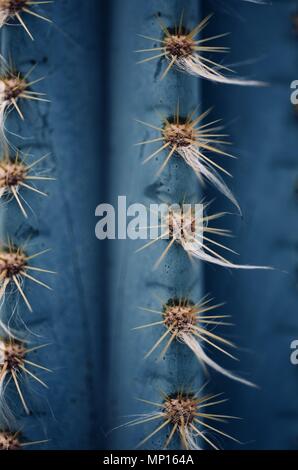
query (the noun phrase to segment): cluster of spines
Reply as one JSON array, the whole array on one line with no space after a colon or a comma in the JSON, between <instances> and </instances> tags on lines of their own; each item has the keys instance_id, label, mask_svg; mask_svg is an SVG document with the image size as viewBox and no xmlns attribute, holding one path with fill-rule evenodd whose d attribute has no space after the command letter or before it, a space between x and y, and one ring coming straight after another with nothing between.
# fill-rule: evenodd
<instances>
[{"instance_id":1,"label":"cluster of spines","mask_svg":"<svg viewBox=\"0 0 298 470\"><path fill-rule=\"evenodd\" d=\"M211 110L206 111L196 116L194 110L187 116L180 116L179 101L176 112L172 117L164 118L159 126L141 121L137 122L159 132L152 139L140 142L135 145L159 144L158 148L146 158L143 163L147 163L162 152L167 150L167 154L157 174L159 176L174 155L180 156L192 169L201 182L205 180L212 184L235 205L240 212L240 205L219 173L231 176L216 159L220 157L234 157L221 147L229 144L220 120L214 120L208 123L203 122ZM202 365L210 367L232 379L254 387L254 384L223 368L208 356L201 345L205 343L229 357L236 359L226 348L235 348L232 342L212 331L214 327L221 325L231 325L225 321L227 315L218 314L217 310L221 305L211 305L211 298L204 298L196 304L190 298L182 297L168 300L159 310L142 308L152 313L161 315L159 320L135 327L136 331L156 327L164 329L159 338L145 356L146 359L165 343L159 357L163 358L175 340L182 342L193 352ZM135 51L150 55L139 62L142 63L157 59L165 59L169 62L161 76L163 80L174 67L187 73L220 83L243 85L263 85L259 82L226 76L225 72L232 72L228 68L207 58L206 53L228 53L227 47L210 45L215 40L226 36L222 34L204 39L195 38L207 26L212 15L207 16L193 30L188 30L183 26L183 13L178 24L173 28L167 27L158 16L157 20L164 36L160 39L142 35L140 36L157 44L153 47ZM147 413L128 423L129 426L157 421L161 422L139 445L143 445L162 430L170 429L168 436L165 440L164 448L168 447L176 433L180 438L182 446L186 449L200 449L198 438L217 450L217 445L207 437L206 432L210 431L238 442L238 441L208 422L213 421L222 422L235 417L205 412L205 407L217 405L226 400L211 400L219 396L201 395L201 390L197 393L176 391L171 395L163 394L163 401L159 403L141 399L141 401L160 410L153 413ZM236 265L225 258L217 249L233 252L230 248L209 237L227 237L231 235L229 231L212 225L213 221L225 215L225 213L205 215L206 203L203 214L198 216L190 210L187 214L182 210L170 211L160 221L161 236L143 246L139 251L166 237L168 241L167 247L155 264L156 268L176 241L191 258L195 258L229 268L256 269L270 269L264 266ZM199 234L193 227L201 227Z\"/></svg>"},{"instance_id":2,"label":"cluster of spines","mask_svg":"<svg viewBox=\"0 0 298 470\"><path fill-rule=\"evenodd\" d=\"M0 197L2 201L15 200L23 217L28 218L26 206L30 207L24 198L24 193L28 191L43 196L48 195L35 186L36 183L53 179L42 170L38 170L39 165L48 155L32 161L29 156L14 147L7 139L5 124L8 114L14 110L21 120L25 120L21 105L24 100L37 101L48 101L43 93L35 91L33 86L43 79L31 80L30 76L35 66L24 75L18 72L13 65L1 57L0 90L0 127L2 154L0 161ZM47 388L47 384L40 378L39 372L51 372L48 368L32 360L31 354L47 345L33 345L12 327L12 316L7 325L1 314L0 359L0 400L1 414L0 437L0 450L17 450L47 442L46 440L28 442L22 432L16 429L15 417L7 407L6 395L8 383L14 385L22 407L27 415L31 413L21 379L26 377L36 382L41 386ZM19 246L9 239L6 243L2 243L0 247L0 298L1 308L9 308L5 301L9 294L14 297L20 296L31 313L33 309L24 288L24 282L30 281L48 289L51 287L35 276L45 273L53 273L53 271L35 265L35 259L49 250L29 254L27 245ZM18 22L32 39L34 39L22 15L30 15L46 21L51 21L34 10L36 6L53 2L50 1L12 0L0 0L0 28L8 24Z\"/></svg>"}]
</instances>

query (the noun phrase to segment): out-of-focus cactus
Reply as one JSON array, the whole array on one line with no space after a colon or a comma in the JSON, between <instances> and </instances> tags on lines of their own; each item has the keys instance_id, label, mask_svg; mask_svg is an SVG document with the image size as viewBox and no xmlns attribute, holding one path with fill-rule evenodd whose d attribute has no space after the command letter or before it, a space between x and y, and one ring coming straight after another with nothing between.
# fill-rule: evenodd
<instances>
[{"instance_id":1,"label":"out-of-focus cactus","mask_svg":"<svg viewBox=\"0 0 298 470\"><path fill-rule=\"evenodd\" d=\"M219 28L231 31L230 41L232 46L231 63L240 63L242 74L261 78L271 86L261 89L233 89L233 94L220 87L213 87L204 81L203 88L203 101L206 108L216 102L226 122L234 123L226 129L237 148L238 162L233 167L234 183L232 187L242 208L243 219L231 218L231 227L236 236L232 247L249 259L253 258L276 268L275 272L238 273L232 276L208 267L205 272L205 281L208 289L218 298L224 297L235 323L234 334L248 350L241 353L241 370L248 371L260 389L255 391L242 388L217 376L217 388L225 390L230 399L229 412L234 415L243 417L242 421L232 423L229 430L247 444L244 449L297 449L297 406L296 402L297 370L290 362L290 344L297 336L297 269L296 236L298 232L295 181L297 177L297 125L290 100L290 84L297 76L297 39L294 33L291 19L297 8L297 1L274 1L263 6L241 2L217 2L217 14L211 28L211 34L215 34ZM208 13L215 2L205 1L204 14ZM241 64L242 57L252 57L251 62ZM227 448L239 448L237 444L227 443ZM219 201L217 207L223 209L223 201Z\"/></svg>"}]
</instances>

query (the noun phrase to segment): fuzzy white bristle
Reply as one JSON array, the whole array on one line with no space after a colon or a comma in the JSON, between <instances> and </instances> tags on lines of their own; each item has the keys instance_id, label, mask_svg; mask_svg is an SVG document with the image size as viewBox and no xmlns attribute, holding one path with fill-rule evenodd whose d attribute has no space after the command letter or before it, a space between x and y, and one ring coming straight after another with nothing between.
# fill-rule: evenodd
<instances>
[{"instance_id":1,"label":"fuzzy white bristle","mask_svg":"<svg viewBox=\"0 0 298 470\"><path fill-rule=\"evenodd\" d=\"M270 270L273 268L268 266L248 265L235 264L224 259L222 259L217 256L211 255L205 252L206 246L200 241L194 240L193 238L185 242L182 238L181 241L181 245L190 256L212 264L216 264L223 267L235 269L260 269Z\"/></svg>"},{"instance_id":2,"label":"fuzzy white bristle","mask_svg":"<svg viewBox=\"0 0 298 470\"><path fill-rule=\"evenodd\" d=\"M201 450L198 440L204 441L213 449L218 450L217 446L206 434L211 431L239 443L237 439L212 425L212 421L223 421L227 419L238 419L237 417L208 412L205 407L209 407L227 400L215 401L210 401L216 399L219 395L198 396L198 394L187 394L178 392L172 395L167 395L163 392L164 400L161 404L141 399L140 401L160 409L147 418L146 415L140 415L139 419L134 420L123 426L131 426L154 422L158 423L152 432L143 439L137 447L141 447L159 433L168 433L162 449L167 449L173 440L175 435L180 438L182 448L188 450Z\"/></svg>"},{"instance_id":3,"label":"fuzzy white bristle","mask_svg":"<svg viewBox=\"0 0 298 470\"><path fill-rule=\"evenodd\" d=\"M0 342L0 363L1 365L4 361L5 357L5 344L1 339Z\"/></svg>"},{"instance_id":4,"label":"fuzzy white bristle","mask_svg":"<svg viewBox=\"0 0 298 470\"><path fill-rule=\"evenodd\" d=\"M197 434L188 426L185 426L185 430L184 430L187 447L190 450L203 450L198 444Z\"/></svg>"},{"instance_id":5,"label":"fuzzy white bristle","mask_svg":"<svg viewBox=\"0 0 298 470\"><path fill-rule=\"evenodd\" d=\"M15 20L20 24L31 39L31 40L35 40L34 39L23 17L23 16L27 15L32 16L41 20L51 23L50 19L36 12L31 9L32 6L44 5L52 1L37 1L31 2L28 0L24 2L20 2L18 3L7 0L0 0L0 28L11 23L10 19L11 20Z\"/></svg>"},{"instance_id":6,"label":"fuzzy white bristle","mask_svg":"<svg viewBox=\"0 0 298 470\"><path fill-rule=\"evenodd\" d=\"M8 10L4 8L4 9L0 7L0 28L4 26L6 23L9 17L9 10Z\"/></svg>"},{"instance_id":7,"label":"fuzzy white bristle","mask_svg":"<svg viewBox=\"0 0 298 470\"><path fill-rule=\"evenodd\" d=\"M221 176L220 172L225 174L231 177L232 175L224 169L223 165L216 162L217 156L236 158L220 148L219 145L227 145L230 143L221 139L229 136L220 132L224 126L213 126L213 124L219 122L220 120L204 123L204 119L211 112L211 108L194 118L192 112L187 116L186 120L179 115L179 102L178 104L174 119L165 119L162 127L153 126L156 130L160 130L161 137L137 143L136 145L145 145L157 142L163 143L160 147L145 159L143 163L147 163L155 156L166 149L168 153L157 174L160 175L175 154L180 156L189 167L193 170L197 177L201 182L206 181L210 183L234 204L241 215L241 209L235 197ZM151 124L139 121L139 122L144 125L152 128ZM212 156L208 155L212 152Z\"/></svg>"},{"instance_id":8,"label":"fuzzy white bristle","mask_svg":"<svg viewBox=\"0 0 298 470\"><path fill-rule=\"evenodd\" d=\"M236 375L224 368L218 364L207 355L198 341L194 337L192 334L182 332L179 336L184 343L191 349L199 361L204 363L215 370L219 373L231 379L252 387L257 386L251 382L240 377Z\"/></svg>"},{"instance_id":9,"label":"fuzzy white bristle","mask_svg":"<svg viewBox=\"0 0 298 470\"><path fill-rule=\"evenodd\" d=\"M212 81L224 84L236 85L245 86L264 86L264 83L259 81L254 80L250 80L243 78L234 78L230 76L226 76L218 71L222 68L219 64L212 68L205 64L200 56L195 53L193 53L187 57L180 58L175 61L175 66L182 71L192 75L196 76ZM168 58L169 62L172 59Z\"/></svg>"},{"instance_id":10,"label":"fuzzy white bristle","mask_svg":"<svg viewBox=\"0 0 298 470\"><path fill-rule=\"evenodd\" d=\"M241 215L241 209L235 197L232 192L222 178L219 173L207 160L203 158L196 148L192 144L191 146L178 148L177 152L183 159L192 169L200 180L201 176L204 178L216 188L236 206Z\"/></svg>"},{"instance_id":11,"label":"fuzzy white bristle","mask_svg":"<svg viewBox=\"0 0 298 470\"><path fill-rule=\"evenodd\" d=\"M0 161L0 199L5 196L8 201L14 198L16 201L24 217L27 218L28 216L24 206L28 204L21 193L21 190L27 190L46 197L46 193L38 189L35 185L35 181L38 182L44 180L49 181L54 179L50 177L36 172L36 166L49 156L47 154L31 163L30 164L26 162L26 154L22 160L18 151L14 155L10 155L8 148L4 153L3 157Z\"/></svg>"},{"instance_id":12,"label":"fuzzy white bristle","mask_svg":"<svg viewBox=\"0 0 298 470\"><path fill-rule=\"evenodd\" d=\"M145 356L147 359L163 342L167 342L159 357L160 359L164 358L171 345L175 340L185 344L194 354L201 364L208 366L229 378L240 382L249 386L256 386L251 382L242 378L226 369L222 367L209 357L203 349L203 345L207 344L216 350L236 360L236 358L220 345L235 348L233 343L209 329L208 325L214 326L225 325L231 325L221 320L227 316L218 314L209 316L203 314L222 306L222 304L214 305L210 305L211 299L204 298L202 302L196 304L184 298L171 299L164 305L161 313L162 321L146 324L135 328L138 330L150 327L157 327L163 325L168 330L160 336L160 337L150 350Z\"/></svg>"},{"instance_id":13,"label":"fuzzy white bristle","mask_svg":"<svg viewBox=\"0 0 298 470\"><path fill-rule=\"evenodd\" d=\"M174 211L170 214L163 223L168 225L171 224L173 228L173 239L183 247L190 257L193 257L209 263L216 264L223 267L237 269L272 269L271 267L265 266L247 265L235 264L227 260L217 253L206 244L208 242L225 250L233 252L231 249L211 239L205 235L205 232L210 231L210 227L206 225L211 217L196 217L190 214L181 218L181 211L176 212ZM216 234L216 228L211 228L214 234ZM192 227L193 223L197 229L193 231Z\"/></svg>"},{"instance_id":14,"label":"fuzzy white bristle","mask_svg":"<svg viewBox=\"0 0 298 470\"><path fill-rule=\"evenodd\" d=\"M138 62L140 63L147 62L158 59L165 58L168 64L160 79L164 79L169 72L174 67L186 73L219 83L246 86L263 86L267 84L254 80L250 80L240 77L236 77L224 75L223 72L233 73L234 71L207 57L206 54L220 54L228 52L229 48L220 46L214 46L210 45L210 41L224 36L227 34L222 34L197 40L196 37L205 29L213 15L211 14L206 17L195 27L189 33L183 26L183 13L179 22L179 28L176 27L174 32L170 29L158 18L159 23L164 35L163 40L158 40L162 47L156 48L141 49L136 51L149 54L160 52L156 55L152 55ZM146 39L151 39L150 37L142 36Z\"/></svg>"},{"instance_id":15,"label":"fuzzy white bristle","mask_svg":"<svg viewBox=\"0 0 298 470\"><path fill-rule=\"evenodd\" d=\"M6 90L5 84L3 80L0 80L0 130L1 136L0 134L1 140L5 141L4 140L4 136L5 114L7 107L9 103L5 99L5 88Z\"/></svg>"},{"instance_id":16,"label":"fuzzy white bristle","mask_svg":"<svg viewBox=\"0 0 298 470\"><path fill-rule=\"evenodd\" d=\"M263 0L243 0L251 3L264 4L269 4L272 3L264 0Z\"/></svg>"}]
</instances>

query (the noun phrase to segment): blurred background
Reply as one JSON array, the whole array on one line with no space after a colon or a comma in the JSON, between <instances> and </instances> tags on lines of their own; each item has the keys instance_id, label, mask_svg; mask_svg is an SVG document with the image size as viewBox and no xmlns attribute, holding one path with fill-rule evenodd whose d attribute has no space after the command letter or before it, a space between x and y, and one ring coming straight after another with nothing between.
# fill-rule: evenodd
<instances>
[{"instance_id":1,"label":"blurred background","mask_svg":"<svg viewBox=\"0 0 298 470\"><path fill-rule=\"evenodd\" d=\"M42 291L40 287L29 285L26 291L34 307L33 316L20 303L18 314L40 342L51 342L49 348L38 352L38 361L54 371L45 377L50 391L35 392L28 383L32 415L26 418L16 404L17 423L27 440L49 439L42 449L132 449L154 428L149 425L130 428L118 428L136 414L153 411L135 399L160 400L160 390L171 392L182 386L197 390L206 380L204 372L195 359L178 343L160 363L153 357L142 359L159 335L155 330L137 332L131 330L149 319L137 307L158 308L171 297L188 293L196 302L207 292L219 302L226 302L225 313L232 315L234 324L227 336L239 345L239 364L212 353L221 364L258 384L260 389L252 389L210 372L207 389L213 393L224 393L229 400L222 411L243 418L228 425L224 429L244 444L221 439L216 442L224 449L298 449L298 409L297 405L298 369L290 361L290 343L298 337L298 158L298 128L297 111L291 103L291 82L298 78L298 1L282 0L263 5L239 0L126 0L100 1L58 0L35 10L53 19L52 25L31 17L26 20L36 40L32 43L21 28L7 27L2 33L2 54L12 56L17 67L24 73L36 62L33 78L46 77L35 89L47 93L51 103L32 103L24 106L25 122L21 123L11 114L8 125L15 145L29 150L37 157L48 152L52 153L44 165L57 180L44 186L50 197L42 199L30 194L27 199L33 210L28 220L23 220L15 203L2 208L1 235L8 234L21 243L29 238L33 251L50 247L52 251L43 260L43 268L58 270L58 276L49 280L55 292ZM158 123L155 110L171 115L179 99L185 113L199 105L204 109L214 106L213 119L222 118L233 143L232 151L239 159L225 161L225 168L233 174L230 185L242 208L243 216L231 214L222 223L236 235L228 245L238 252L237 262L274 266L275 271L237 272L198 263L193 267L180 249L173 249L156 272L151 269L161 250L160 245L136 254L142 242L127 240L98 241L95 236L95 207L102 202L116 204L118 195L126 195L128 204L136 202L180 201L186 193L194 200L213 199L212 210L235 212L226 200L208 186L201 188L192 172L176 157L159 179L154 176L165 156L160 156L146 167L140 164L149 149L133 146L150 135L135 119ZM268 82L270 86L257 88L220 85L172 71L160 82L164 64L161 60L136 65L139 57L132 51L152 46L137 34L160 37L161 32L154 15L159 14L169 27L177 23L184 8L185 26L190 29L211 12L215 14L203 35L210 36L230 32L221 44L232 48L224 62L243 76ZM149 449L160 449L165 436L158 436L146 444Z\"/></svg>"}]
</instances>

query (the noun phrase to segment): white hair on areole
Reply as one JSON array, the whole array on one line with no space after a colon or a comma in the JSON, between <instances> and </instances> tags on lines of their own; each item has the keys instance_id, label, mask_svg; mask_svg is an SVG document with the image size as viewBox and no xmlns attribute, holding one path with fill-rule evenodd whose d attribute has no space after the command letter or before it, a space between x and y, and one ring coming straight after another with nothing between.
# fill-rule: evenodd
<instances>
[{"instance_id":1,"label":"white hair on areole","mask_svg":"<svg viewBox=\"0 0 298 470\"><path fill-rule=\"evenodd\" d=\"M215 228L208 227L208 222L214 218L220 217L224 214L217 214L209 217L207 216L202 219L198 219L194 216L181 219L181 213L177 213L173 212L171 215L171 223L174 228L173 232L173 236L176 242L180 244L190 257L193 257L209 263L216 264L223 267L237 269L274 269L268 266L247 265L235 264L227 260L208 246L207 242L219 247L227 251L234 253L234 251L227 247L211 239L205 235L205 232L210 232L217 235L221 233ZM192 228L192 224L201 229L193 231ZM175 234L177 235L175 239Z\"/></svg>"},{"instance_id":2,"label":"white hair on areole","mask_svg":"<svg viewBox=\"0 0 298 470\"><path fill-rule=\"evenodd\" d=\"M221 83L236 85L257 86L265 85L265 83L254 80L248 80L244 78L235 78L231 75L227 76L220 72L225 70L231 74L234 71L224 66L218 61L210 60L209 54L223 54L229 51L228 47L212 45L214 40L226 36L226 33L200 39L196 39L208 25L213 14L207 16L196 26L190 31L183 26L183 13L179 22L179 28L170 28L165 25L158 16L157 20L163 32L164 36L162 40L151 38L147 36L141 36L146 39L159 43L159 47L151 47L147 49L140 49L135 52L148 53L149 56L138 62L142 63L160 59L166 59L168 64L161 76L163 80L172 68L176 68L184 72L209 80Z\"/></svg>"},{"instance_id":3,"label":"white hair on areole","mask_svg":"<svg viewBox=\"0 0 298 470\"><path fill-rule=\"evenodd\" d=\"M187 444L189 450L203 450L198 444L197 435L189 426L185 426L185 430L184 431Z\"/></svg>"},{"instance_id":4,"label":"white hair on areole","mask_svg":"<svg viewBox=\"0 0 298 470\"><path fill-rule=\"evenodd\" d=\"M6 112L9 105L9 101L5 99L5 83L0 78L0 138L2 142L6 142L4 141L6 140L4 131L5 127L5 122Z\"/></svg>"},{"instance_id":5,"label":"white hair on areole","mask_svg":"<svg viewBox=\"0 0 298 470\"><path fill-rule=\"evenodd\" d=\"M210 163L201 157L196 148L192 144L188 147L179 147L176 151L183 159L192 169L200 180L202 176L204 178L216 188L236 206L241 215L241 210L240 206L232 192L224 181L220 175Z\"/></svg>"},{"instance_id":6,"label":"white hair on areole","mask_svg":"<svg viewBox=\"0 0 298 470\"><path fill-rule=\"evenodd\" d=\"M228 260L216 251L217 247L221 249L232 253L237 254L234 250L216 241L208 236L209 234L213 236L231 236L231 232L228 230L210 226L209 222L222 217L226 213L216 213L210 216L196 216L191 208L188 214L180 210L171 210L166 214L161 217L159 227L162 231L161 235L147 243L135 251L139 252L151 246L159 240L167 240L168 244L154 265L154 270L158 267L168 253L172 246L176 243L181 246L190 258L195 258L200 260L227 268L240 269L260 269L270 270L275 269L269 266L265 266L244 264L236 264Z\"/></svg>"},{"instance_id":7,"label":"white hair on areole","mask_svg":"<svg viewBox=\"0 0 298 470\"><path fill-rule=\"evenodd\" d=\"M12 64L8 63L4 57L0 54L0 139L6 146L8 142L5 133L5 120L10 111L15 110L21 119L24 120L24 116L19 105L20 101L25 101L50 102L45 98L45 94L31 90L31 87L44 79L44 77L31 81L28 80L35 67L35 65L23 76L20 72L15 70Z\"/></svg>"},{"instance_id":8,"label":"white hair on areole","mask_svg":"<svg viewBox=\"0 0 298 470\"><path fill-rule=\"evenodd\" d=\"M52 3L51 1L47 1L39 0L34 1L26 0L18 2L14 0L0 0L0 29L5 25L9 25L11 22L15 24L14 20L20 24L31 39L34 40L33 36L28 27L23 17L25 15L33 16L34 18L38 18L44 21L51 23L52 21L48 18L33 10L32 7L34 8L40 5L45 5L48 3Z\"/></svg>"},{"instance_id":9,"label":"white hair on areole","mask_svg":"<svg viewBox=\"0 0 298 470\"><path fill-rule=\"evenodd\" d=\"M11 379L9 377L7 381L8 371L5 369L3 373L3 367L5 360L5 346L4 342L0 339L0 419L5 421L7 424L13 421L13 415L9 406L6 399L5 394L6 389Z\"/></svg>"},{"instance_id":10,"label":"white hair on areole","mask_svg":"<svg viewBox=\"0 0 298 470\"><path fill-rule=\"evenodd\" d=\"M145 324L135 328L137 330L148 328L164 326L166 330L154 344L144 357L147 358L158 348L164 343L166 343L159 356L160 361L164 357L174 341L180 342L187 346L194 354L201 364L212 368L217 372L233 380L235 380L245 385L256 387L253 383L222 367L209 357L203 348L205 344L237 361L237 358L225 349L222 345L232 348L236 347L234 343L214 332L213 328L222 325L228 326L232 325L222 320L229 315L213 314L209 315L208 312L222 306L224 304L210 305L211 299L204 297L202 301L196 304L185 298L177 298L169 299L167 304L163 305L163 309L161 313L162 321Z\"/></svg>"},{"instance_id":11,"label":"white hair on areole","mask_svg":"<svg viewBox=\"0 0 298 470\"><path fill-rule=\"evenodd\" d=\"M256 387L256 385L251 382L240 377L236 375L219 365L207 355L200 344L198 340L196 340L192 334L183 332L178 336L193 352L199 361L204 363L215 370L219 373L233 380L237 381L241 383L249 386Z\"/></svg>"},{"instance_id":12,"label":"white hair on areole","mask_svg":"<svg viewBox=\"0 0 298 470\"><path fill-rule=\"evenodd\" d=\"M24 217L27 218L28 216L24 205L28 205L29 208L31 208L26 201L21 193L24 190L33 192L46 197L48 195L36 187L34 182L43 181L49 181L54 179L42 173L36 172L36 166L44 160L49 155L47 154L29 164L27 161L27 154L21 157L19 151L17 151L13 154L7 149L4 150L2 158L0 158L0 199L4 197L7 202L14 198L16 201Z\"/></svg>"},{"instance_id":13,"label":"white hair on areole","mask_svg":"<svg viewBox=\"0 0 298 470\"><path fill-rule=\"evenodd\" d=\"M6 23L10 15L9 9L5 6L3 7L0 1L0 28L2 28Z\"/></svg>"},{"instance_id":14,"label":"white hair on areole","mask_svg":"<svg viewBox=\"0 0 298 470\"><path fill-rule=\"evenodd\" d=\"M199 241L192 239L186 242L182 237L181 241L181 245L190 256L212 264L216 264L223 267L237 269L265 269L270 270L274 268L267 266L249 265L245 265L235 264L217 256L206 253L206 246Z\"/></svg>"},{"instance_id":15,"label":"white hair on areole","mask_svg":"<svg viewBox=\"0 0 298 470\"><path fill-rule=\"evenodd\" d=\"M218 450L218 448L212 440L206 436L206 433L211 431L239 443L239 441L232 436L213 426L211 421L223 421L227 419L238 419L237 417L207 412L205 407L214 406L227 400L222 400L210 401L217 398L220 394L215 395L199 396L192 393L176 392L167 396L163 391L163 402L159 404L155 402L140 399L140 401L161 409L159 413L155 412L151 416L147 418L145 413L139 420L134 420L123 426L132 426L157 422L156 426L139 444L137 448L142 446L158 434L164 433L165 441L162 448L167 449L173 440L175 436L179 437L181 442L181 447L186 450L202 450L197 440L204 441L213 449ZM207 424L210 419L211 424Z\"/></svg>"},{"instance_id":16,"label":"white hair on areole","mask_svg":"<svg viewBox=\"0 0 298 470\"><path fill-rule=\"evenodd\" d=\"M235 156L222 149L222 145L229 145L230 141L221 140L229 135L222 133L223 126L216 125L221 119L205 123L204 121L211 111L211 108L194 118L194 111L188 114L186 118L180 116L178 101L176 113L173 118L164 119L164 123L159 128L143 121L138 121L143 125L160 130L161 136L155 139L146 140L138 143L135 145L145 145L159 142L161 146L146 158L142 163L147 163L158 154L167 149L167 155L158 172L159 176L174 155L180 156L189 167L193 170L197 177L201 182L205 180L212 185L231 201L241 214L240 206L232 192L221 176L220 172L232 177L232 175L224 168L223 164L217 162L215 157L225 157L236 158Z\"/></svg>"},{"instance_id":17,"label":"white hair on areole","mask_svg":"<svg viewBox=\"0 0 298 470\"><path fill-rule=\"evenodd\" d=\"M234 78L230 76L226 76L219 72L220 69L226 67L222 67L218 64L212 68L203 62L207 59L205 59L198 54L194 52L190 55L176 60L175 65L178 69L191 75L198 76L202 78L224 84L238 85L243 86L262 86L266 85L262 82L254 80L250 80L243 78ZM170 58L167 59L170 61Z\"/></svg>"},{"instance_id":18,"label":"white hair on areole","mask_svg":"<svg viewBox=\"0 0 298 470\"><path fill-rule=\"evenodd\" d=\"M5 392L6 388L10 382L14 383L18 396L26 414L29 415L30 411L27 404L22 390L21 383L22 378L29 377L47 389L48 387L45 382L38 377L30 368L51 372L50 370L43 366L27 359L27 355L30 353L47 346L46 344L28 348L28 341L16 339L9 331L5 338L0 338L0 411L3 415L11 413L6 404L5 399Z\"/></svg>"},{"instance_id":19,"label":"white hair on areole","mask_svg":"<svg viewBox=\"0 0 298 470\"><path fill-rule=\"evenodd\" d=\"M245 1L252 2L250 3L265 4L270 4L272 3L264 0L243 0Z\"/></svg>"}]
</instances>

